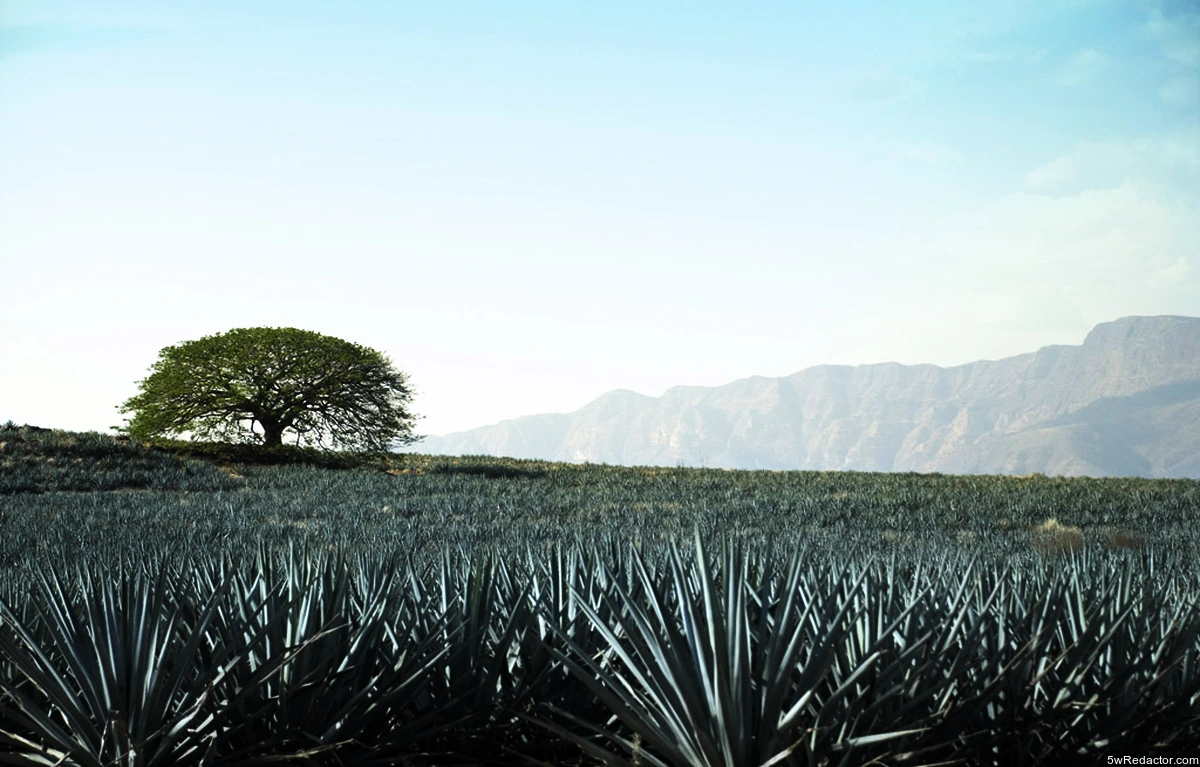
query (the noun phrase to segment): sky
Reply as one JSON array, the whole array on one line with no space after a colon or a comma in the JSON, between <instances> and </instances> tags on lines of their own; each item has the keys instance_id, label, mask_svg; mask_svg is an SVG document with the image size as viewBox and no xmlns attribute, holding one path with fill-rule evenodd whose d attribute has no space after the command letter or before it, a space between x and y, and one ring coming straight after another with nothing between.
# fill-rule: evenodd
<instances>
[{"instance_id":1,"label":"sky","mask_svg":"<svg viewBox=\"0 0 1200 767\"><path fill-rule=\"evenodd\" d=\"M571 411L616 387L656 396L672 385L718 385L753 375L786 375L815 364L924 363L951 365L1024 353L1049 344L1078 344L1095 324L1129 315L1200 314L1200 7L1194 1L1032 0L817 2L303 2L0 1L0 420L76 430L108 430L163 347L238 327L300 327L379 349L411 377L421 434L444 434L534 413Z\"/></svg>"}]
</instances>

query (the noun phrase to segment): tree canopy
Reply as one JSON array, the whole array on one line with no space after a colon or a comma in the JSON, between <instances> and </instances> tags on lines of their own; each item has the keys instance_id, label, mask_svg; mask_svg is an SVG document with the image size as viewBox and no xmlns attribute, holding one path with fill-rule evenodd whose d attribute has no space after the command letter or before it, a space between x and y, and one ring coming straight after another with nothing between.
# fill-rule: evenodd
<instances>
[{"instance_id":1,"label":"tree canopy","mask_svg":"<svg viewBox=\"0 0 1200 767\"><path fill-rule=\"evenodd\" d=\"M285 435L294 436L298 445L357 450L381 450L418 441L412 430L417 418L407 408L413 396L406 374L395 369L389 359L378 351L315 332L291 328L241 328L164 348L135 395L118 408L122 414L132 414L121 430L137 439L190 435L196 439L280 446Z\"/></svg>"}]
</instances>

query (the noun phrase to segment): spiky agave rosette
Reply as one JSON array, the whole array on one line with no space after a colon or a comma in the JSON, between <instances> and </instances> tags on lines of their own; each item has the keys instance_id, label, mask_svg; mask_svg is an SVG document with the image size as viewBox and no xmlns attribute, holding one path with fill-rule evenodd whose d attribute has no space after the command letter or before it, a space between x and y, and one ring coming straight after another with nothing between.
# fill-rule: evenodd
<instances>
[{"instance_id":1,"label":"spiky agave rosette","mask_svg":"<svg viewBox=\"0 0 1200 767\"><path fill-rule=\"evenodd\" d=\"M1185 753L1200 741L1200 614L1193 575L1182 569L1166 577L1143 557L1088 554L997 568L952 551L913 558L801 550L786 560L729 542L708 552L698 533L690 549L596 545L504 557L452 547L436 560L264 548L256 557L202 556L117 563L107 568L64 565L28 571L0 603L0 763L28 765L433 764L776 765L894 763L1030 764L1102 753Z\"/></svg>"}]
</instances>

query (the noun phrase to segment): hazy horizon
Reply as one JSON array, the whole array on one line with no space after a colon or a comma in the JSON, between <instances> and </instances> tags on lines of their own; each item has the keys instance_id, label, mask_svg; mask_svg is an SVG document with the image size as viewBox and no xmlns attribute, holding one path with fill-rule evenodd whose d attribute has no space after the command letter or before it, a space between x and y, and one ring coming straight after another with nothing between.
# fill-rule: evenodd
<instances>
[{"instance_id":1,"label":"hazy horizon","mask_svg":"<svg viewBox=\"0 0 1200 767\"><path fill-rule=\"evenodd\" d=\"M949 366L1080 342L1096 324L1131 315L1200 315L1200 12L1192 2L1089 1L823 5L612 4L571 9L547 2L288 4L85 2L5 3L0 18L0 419L73 429L107 429L162 347L237 327L294 325L383 350L413 379L420 434L447 434L534 413L569 412L615 388L656 396L673 385L713 386L754 375L781 376L818 364L925 363Z\"/></svg>"},{"instance_id":2,"label":"hazy horizon","mask_svg":"<svg viewBox=\"0 0 1200 767\"><path fill-rule=\"evenodd\" d=\"M1019 357L1046 349L1066 346L1077 347L1084 343L1082 336L1076 343L1050 344L997 358L980 358L950 365L939 365L919 362L901 363L891 360L861 363L852 366L842 365L838 363L820 363L777 376L765 376L754 374L714 384L697 385L683 382L666 387L663 391L651 393L642 392L624 387L619 387L601 392L583 404L585 406L614 393L627 392L651 399L655 399L667 396L672 389L707 389L718 390L726 386L757 378L783 378L803 373L813 368L832 367L868 367L894 365L914 366L931 365L945 369L964 367L980 362L999 362L1015 357ZM554 415L570 415L581 408L574 408L570 411L558 411L532 412L509 418L503 419L499 422L486 424L445 434L428 436L454 436L460 433L472 431L476 428L496 425L519 420L527 416ZM1099 323L1098 325L1130 319L1145 319L1145 317L1122 317ZM1156 317L1180 317L1184 319L1200 319L1200 316L1174 315L1160 315ZM405 449L406 452L421 452L421 442Z\"/></svg>"}]
</instances>

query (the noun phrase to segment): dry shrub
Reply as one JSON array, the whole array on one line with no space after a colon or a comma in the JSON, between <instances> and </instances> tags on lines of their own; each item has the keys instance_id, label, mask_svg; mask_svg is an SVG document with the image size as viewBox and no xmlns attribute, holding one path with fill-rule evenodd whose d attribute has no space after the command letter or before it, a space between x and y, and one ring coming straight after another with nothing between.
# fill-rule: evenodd
<instances>
[{"instance_id":1,"label":"dry shrub","mask_svg":"<svg viewBox=\"0 0 1200 767\"><path fill-rule=\"evenodd\" d=\"M1053 517L1030 530L1034 547L1044 552L1056 554L1064 554L1076 551L1083 547L1083 536L1080 528L1061 524Z\"/></svg>"},{"instance_id":2,"label":"dry shrub","mask_svg":"<svg viewBox=\"0 0 1200 767\"><path fill-rule=\"evenodd\" d=\"M1146 541L1144 537L1135 533L1118 528L1109 527L1103 529L1103 543L1107 548L1114 549L1137 549L1142 548L1146 545Z\"/></svg>"}]
</instances>

